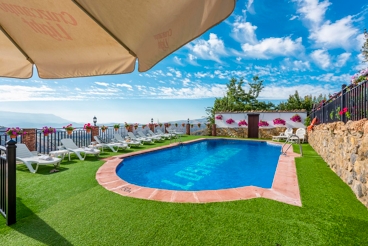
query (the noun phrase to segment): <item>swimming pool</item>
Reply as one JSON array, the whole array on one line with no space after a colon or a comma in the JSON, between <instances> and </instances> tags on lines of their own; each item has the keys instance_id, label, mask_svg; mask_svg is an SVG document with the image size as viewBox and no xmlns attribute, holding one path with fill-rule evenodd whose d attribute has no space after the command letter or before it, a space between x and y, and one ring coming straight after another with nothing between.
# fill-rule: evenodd
<instances>
[{"instance_id":1,"label":"swimming pool","mask_svg":"<svg viewBox=\"0 0 368 246\"><path fill-rule=\"evenodd\" d=\"M271 188L277 165L280 154L280 146L269 144L264 142L222 139L206 140L198 142L184 145L127 158L117 167L116 172L120 178L132 184L159 189L189 191L212 190L226 189L247 186L255 186L263 188Z\"/></svg>"}]
</instances>

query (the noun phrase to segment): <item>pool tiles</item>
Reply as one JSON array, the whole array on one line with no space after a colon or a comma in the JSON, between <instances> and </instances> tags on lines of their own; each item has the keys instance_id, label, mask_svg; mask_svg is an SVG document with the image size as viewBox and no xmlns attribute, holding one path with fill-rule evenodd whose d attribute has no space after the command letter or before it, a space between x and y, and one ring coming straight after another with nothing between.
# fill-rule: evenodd
<instances>
[{"instance_id":1,"label":"pool tiles","mask_svg":"<svg viewBox=\"0 0 368 246\"><path fill-rule=\"evenodd\" d=\"M168 146L159 147L142 151L125 154L108 159L106 163L97 171L96 178L100 185L111 191L119 194L125 196L158 201L184 203L196 203L219 202L227 201L242 200L262 197L297 206L301 206L301 200L295 165L294 158L300 156L289 149L286 155L281 155L279 159L275 175L271 189L266 189L253 186L247 186L243 187L219 190L193 191L176 191L142 187L128 183L117 176L115 170L120 163L122 158L143 153L172 147L179 144L172 144ZM197 139L189 142L200 141L204 139Z\"/></svg>"},{"instance_id":2,"label":"pool tiles","mask_svg":"<svg viewBox=\"0 0 368 246\"><path fill-rule=\"evenodd\" d=\"M175 173L174 175L182 178L189 181L185 184L182 184L165 179L161 180L161 182L168 184L175 187L178 187L184 190L188 190L193 186L195 181L199 181L200 180L211 173L213 169L217 167L221 162L226 160L240 152L242 150L239 148L233 148L225 147L219 152L209 156L206 159L196 163L190 167L188 167Z\"/></svg>"}]
</instances>

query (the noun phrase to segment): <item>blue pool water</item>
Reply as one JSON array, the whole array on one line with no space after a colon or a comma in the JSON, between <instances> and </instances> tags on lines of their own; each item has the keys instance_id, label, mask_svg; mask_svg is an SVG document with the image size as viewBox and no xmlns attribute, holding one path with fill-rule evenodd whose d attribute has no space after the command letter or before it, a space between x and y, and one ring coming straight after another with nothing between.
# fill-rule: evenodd
<instances>
[{"instance_id":1,"label":"blue pool water","mask_svg":"<svg viewBox=\"0 0 368 246\"><path fill-rule=\"evenodd\" d=\"M122 163L118 166L116 171L118 176L129 183L141 186L161 189L191 191L226 189L252 185L264 188L271 188L278 161L280 154L280 146L275 145L271 145L265 142L234 140L221 139L219 140L207 140L166 149L131 157L125 158Z\"/></svg>"}]
</instances>

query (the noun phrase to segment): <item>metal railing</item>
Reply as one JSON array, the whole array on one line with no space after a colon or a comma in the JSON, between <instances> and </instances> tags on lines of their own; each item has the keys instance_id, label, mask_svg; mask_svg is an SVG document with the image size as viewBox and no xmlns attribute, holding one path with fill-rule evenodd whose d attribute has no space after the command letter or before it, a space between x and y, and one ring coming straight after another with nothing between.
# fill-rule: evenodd
<instances>
[{"instance_id":1,"label":"metal railing","mask_svg":"<svg viewBox=\"0 0 368 246\"><path fill-rule=\"evenodd\" d=\"M6 143L6 147L0 145L0 214L6 218L6 224L9 225L16 223L16 145L15 147L16 142L13 140L11 140Z\"/></svg>"},{"instance_id":2,"label":"metal railing","mask_svg":"<svg viewBox=\"0 0 368 246\"><path fill-rule=\"evenodd\" d=\"M346 123L349 119L350 120L356 121L367 117L368 103L368 82L367 80L357 85L351 85L347 87L343 84L341 92L337 93L325 102L321 102L319 105L315 105L310 114L311 119L317 118L317 124L322 123L329 123L338 121L342 121Z\"/></svg>"}]
</instances>

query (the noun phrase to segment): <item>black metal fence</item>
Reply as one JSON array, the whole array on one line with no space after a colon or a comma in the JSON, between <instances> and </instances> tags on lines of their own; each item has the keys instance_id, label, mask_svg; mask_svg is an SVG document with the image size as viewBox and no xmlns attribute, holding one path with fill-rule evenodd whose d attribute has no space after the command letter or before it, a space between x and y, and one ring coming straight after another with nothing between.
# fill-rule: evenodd
<instances>
[{"instance_id":1,"label":"black metal fence","mask_svg":"<svg viewBox=\"0 0 368 246\"><path fill-rule=\"evenodd\" d=\"M81 127L73 130L72 134L68 135L64 128L56 128L56 132L45 136L41 129L35 129L35 133L27 132L27 135L34 134L35 144L35 148L38 153L47 154L52 151L58 150L59 146L61 146L61 139L67 138L71 138L75 142L77 146L81 147L90 145L93 140L92 133L88 133ZM109 142L114 138L114 134L119 134L123 137L127 136L127 130L124 126L120 127L117 131L112 126L108 126L108 128L104 131L99 127L99 135L102 140ZM0 146L5 146L6 142L10 140L10 136L6 135L6 131L0 131ZM169 127L169 129L183 132L186 133L186 125L183 127L181 124L176 127L174 124ZM133 132L138 131L142 131L146 135L148 134L149 126L144 127L140 126L137 129L133 127ZM194 124L190 130L194 132L206 128L205 123L200 126ZM17 143L23 143L23 136L19 136L14 139ZM159 129L163 132L165 132L165 126L163 125L161 126L156 126L155 130Z\"/></svg>"},{"instance_id":2,"label":"black metal fence","mask_svg":"<svg viewBox=\"0 0 368 246\"><path fill-rule=\"evenodd\" d=\"M313 109L310 113L310 118L312 119L317 118L317 124L322 123L329 123L337 121L342 121L346 123L349 119L355 121L368 117L367 113L368 107L368 81L366 80L358 85L352 85L347 87L343 84L341 92L337 93L325 102L321 102L319 105L315 105Z\"/></svg>"},{"instance_id":3,"label":"black metal fence","mask_svg":"<svg viewBox=\"0 0 368 246\"><path fill-rule=\"evenodd\" d=\"M0 214L6 218L6 224L9 225L16 223L16 162L16 148L14 139L7 142L6 147L0 145Z\"/></svg>"}]
</instances>

